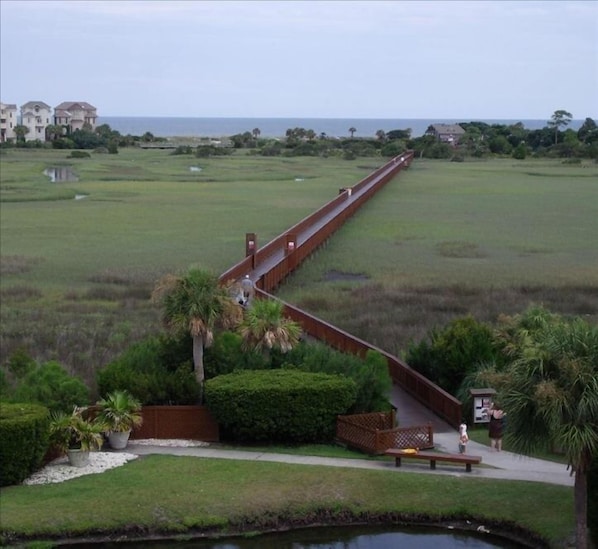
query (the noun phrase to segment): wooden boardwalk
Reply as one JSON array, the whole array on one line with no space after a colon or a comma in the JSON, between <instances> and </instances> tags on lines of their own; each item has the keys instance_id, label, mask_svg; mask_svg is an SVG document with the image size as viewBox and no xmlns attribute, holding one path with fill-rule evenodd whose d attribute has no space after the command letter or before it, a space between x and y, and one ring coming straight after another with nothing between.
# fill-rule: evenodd
<instances>
[{"instance_id":1,"label":"wooden boardwalk","mask_svg":"<svg viewBox=\"0 0 598 549\"><path fill-rule=\"evenodd\" d=\"M409 151L391 160L352 187L339 189L339 195L319 209L259 249L248 250L246 258L221 275L222 282L239 281L248 276L253 283L259 297L276 299L271 292L311 254L321 245L370 198L404 169L408 168L413 159L413 152ZM461 419L461 403L412 369L399 359L287 303L285 313L302 324L305 334L322 341L341 351L362 356L370 349L382 352L387 359L394 386L391 402L396 408L401 425L415 425L432 422L435 432L447 431L457 427Z\"/></svg>"},{"instance_id":2,"label":"wooden boardwalk","mask_svg":"<svg viewBox=\"0 0 598 549\"><path fill-rule=\"evenodd\" d=\"M353 187L339 189L339 195L321 208L286 231L261 248L256 250L254 262L246 260L235 265L221 276L222 281L233 278L239 280L247 274L257 287L267 292L273 289L263 282L266 275L285 263L291 264L281 278L288 276L318 245L310 247L310 242L322 235L324 241L386 183L391 180L402 170L408 167L412 160L412 153L407 154L392 160L376 170ZM286 236L292 235L294 240L293 251L289 250Z\"/></svg>"}]
</instances>

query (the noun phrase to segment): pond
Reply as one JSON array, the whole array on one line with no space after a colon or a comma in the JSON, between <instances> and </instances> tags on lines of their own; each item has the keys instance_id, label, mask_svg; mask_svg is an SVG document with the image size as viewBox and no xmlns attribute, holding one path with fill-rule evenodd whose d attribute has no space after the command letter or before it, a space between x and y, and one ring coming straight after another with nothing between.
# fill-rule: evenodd
<instances>
[{"instance_id":1,"label":"pond","mask_svg":"<svg viewBox=\"0 0 598 549\"><path fill-rule=\"evenodd\" d=\"M55 182L76 181L80 180L72 170L70 166L59 166L57 167L52 167L45 169L43 173L50 178L50 182L55 183Z\"/></svg>"},{"instance_id":2,"label":"pond","mask_svg":"<svg viewBox=\"0 0 598 549\"><path fill-rule=\"evenodd\" d=\"M174 540L88 544L69 544L70 549L82 548L107 549L140 549L144 548L157 549L385 549L397 547L424 549L453 549L457 548L476 549L522 549L526 546L489 534L448 530L428 527L385 527L351 526L349 527L325 527L311 528L243 537L225 538L217 540L201 539L184 541Z\"/></svg>"}]
</instances>

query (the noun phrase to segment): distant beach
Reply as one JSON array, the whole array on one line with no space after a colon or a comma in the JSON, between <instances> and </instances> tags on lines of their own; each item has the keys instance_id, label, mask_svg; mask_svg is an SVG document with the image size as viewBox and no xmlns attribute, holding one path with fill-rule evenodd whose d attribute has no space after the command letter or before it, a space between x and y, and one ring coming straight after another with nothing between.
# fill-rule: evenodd
<instances>
[{"instance_id":1,"label":"distant beach","mask_svg":"<svg viewBox=\"0 0 598 549\"><path fill-rule=\"evenodd\" d=\"M412 137L422 136L430 125L439 123L448 124L477 121L493 124L508 125L521 122L528 131L546 127L549 119L543 120L430 119L419 119L311 118L196 118L174 117L121 117L99 116L97 124L106 124L123 135L142 135L148 131L157 137L224 137L252 131L256 128L260 130L260 138L276 138L285 137L287 129L298 128L312 130L319 136L324 133L329 137L350 137L349 128L355 128L354 138L373 138L380 129L386 132L394 130L404 130L410 128ZM578 130L583 121L573 120L567 128Z\"/></svg>"}]
</instances>

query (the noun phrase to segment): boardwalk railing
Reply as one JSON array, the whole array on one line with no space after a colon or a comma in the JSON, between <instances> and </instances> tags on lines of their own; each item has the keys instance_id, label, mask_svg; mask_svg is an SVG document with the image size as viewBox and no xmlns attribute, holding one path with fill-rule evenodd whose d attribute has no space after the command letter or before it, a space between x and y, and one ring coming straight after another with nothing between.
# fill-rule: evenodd
<instances>
[{"instance_id":1,"label":"boardwalk railing","mask_svg":"<svg viewBox=\"0 0 598 549\"><path fill-rule=\"evenodd\" d=\"M401 387L423 405L433 411L451 425L457 428L461 421L462 413L462 406L461 402L395 356L336 327L302 310L287 303L283 302L285 315L299 323L306 334L325 343L338 351L364 358L368 350L377 351L385 358L392 381ZM272 298L268 293L258 290L257 294L264 298Z\"/></svg>"},{"instance_id":2,"label":"boardwalk railing","mask_svg":"<svg viewBox=\"0 0 598 549\"><path fill-rule=\"evenodd\" d=\"M367 176L353 187L345 189L335 198L255 252L255 256L248 256L221 275L220 279L222 283L240 279L247 274L253 273L257 297L272 299L278 299L268 293L272 291L310 255L330 237L354 212L403 169L409 166L413 158L413 151L409 151L393 159ZM294 306L284 303L285 314L300 324L305 333L342 352L364 357L368 350L376 351L385 357L392 380L428 408L457 429L462 413L461 402L410 367L398 358L325 322ZM298 239L292 251L287 249L288 235L295 235Z\"/></svg>"}]
</instances>

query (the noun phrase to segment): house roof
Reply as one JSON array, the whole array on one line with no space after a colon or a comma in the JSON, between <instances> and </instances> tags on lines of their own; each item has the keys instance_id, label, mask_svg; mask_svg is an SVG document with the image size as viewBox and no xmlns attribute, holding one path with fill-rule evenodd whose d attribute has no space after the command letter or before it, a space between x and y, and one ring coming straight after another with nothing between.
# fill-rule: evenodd
<instances>
[{"instance_id":1,"label":"house roof","mask_svg":"<svg viewBox=\"0 0 598 549\"><path fill-rule=\"evenodd\" d=\"M431 126L437 134L449 134L456 135L454 134L460 135L465 133L465 130L458 124L435 124Z\"/></svg>"},{"instance_id":2,"label":"house roof","mask_svg":"<svg viewBox=\"0 0 598 549\"><path fill-rule=\"evenodd\" d=\"M15 110L17 109L17 105L15 104L9 104L1 103L0 101L0 105L2 109L11 110Z\"/></svg>"},{"instance_id":3,"label":"house roof","mask_svg":"<svg viewBox=\"0 0 598 549\"><path fill-rule=\"evenodd\" d=\"M55 111L60 111L81 110L95 110L97 108L86 102L82 102L68 101L62 103L55 107Z\"/></svg>"},{"instance_id":4,"label":"house roof","mask_svg":"<svg viewBox=\"0 0 598 549\"><path fill-rule=\"evenodd\" d=\"M49 110L51 110L51 107L45 103L41 101L29 101L21 106L21 110L32 109L36 106Z\"/></svg>"}]
</instances>

